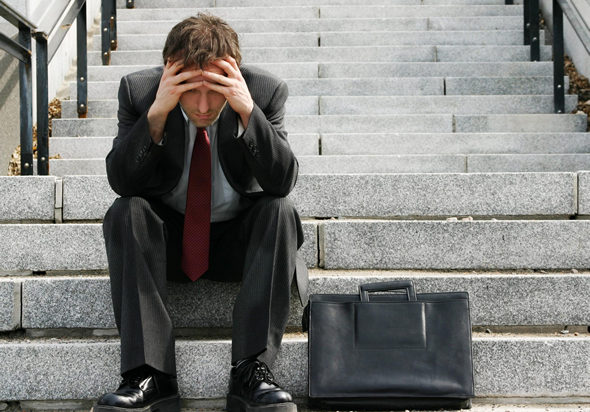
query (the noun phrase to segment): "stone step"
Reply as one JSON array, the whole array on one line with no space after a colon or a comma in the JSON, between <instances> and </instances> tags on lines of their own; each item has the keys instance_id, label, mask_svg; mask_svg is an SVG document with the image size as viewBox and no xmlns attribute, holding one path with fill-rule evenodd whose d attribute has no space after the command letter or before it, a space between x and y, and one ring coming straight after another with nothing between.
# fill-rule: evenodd
<instances>
[{"instance_id":1,"label":"stone step","mask_svg":"<svg viewBox=\"0 0 590 412\"><path fill-rule=\"evenodd\" d=\"M282 4L290 6L301 5L318 5L322 6L327 5L355 6L374 5L388 6L397 5L456 5L460 4L469 5L501 5L506 3L501 0L417 0L371 0L367 1L361 0L298 0L294 1L290 0L285 1L267 0L216 0L216 7L240 7L265 6L270 6Z\"/></svg>"},{"instance_id":2,"label":"stone step","mask_svg":"<svg viewBox=\"0 0 590 412\"><path fill-rule=\"evenodd\" d=\"M379 156L297 156L299 164L299 172L305 174L319 174L334 173L339 174L362 173L464 173L469 171L466 167L467 157L463 155L397 155ZM94 159L51 159L50 172L52 176L82 175L106 175L106 167L104 157Z\"/></svg>"},{"instance_id":3,"label":"stone step","mask_svg":"<svg viewBox=\"0 0 590 412\"><path fill-rule=\"evenodd\" d=\"M574 114L526 114L504 115L454 115L456 133L494 133L517 132L587 132L587 115L582 113Z\"/></svg>"},{"instance_id":4,"label":"stone step","mask_svg":"<svg viewBox=\"0 0 590 412\"><path fill-rule=\"evenodd\" d=\"M431 95L427 96L358 96L290 96L286 103L287 115L365 115L419 114L525 114L554 113L554 99L552 95L510 95L468 96ZM89 118L115 118L118 107L118 100L92 100L88 102ZM64 110L62 118L77 118L77 104L75 100L65 101L62 106ZM578 95L565 95L566 113L570 113L575 109L578 102Z\"/></svg>"},{"instance_id":5,"label":"stone step","mask_svg":"<svg viewBox=\"0 0 590 412\"><path fill-rule=\"evenodd\" d=\"M446 17L459 16L463 17L478 16L523 16L523 5L475 5L468 7L461 5L420 5L417 6L321 6L321 18L361 18L424 17Z\"/></svg>"},{"instance_id":6,"label":"stone step","mask_svg":"<svg viewBox=\"0 0 590 412\"><path fill-rule=\"evenodd\" d=\"M445 4L452 5L460 4L498 5L505 4L503 0L426 0L422 1L418 0L295 0L282 1L272 0L184 0L143 0L143 1L135 3L134 8L177 8L200 7L240 7L283 6L312 6L335 5L420 5L418 4L431 5ZM122 9L127 7L127 0L117 0L117 7Z\"/></svg>"},{"instance_id":7,"label":"stone step","mask_svg":"<svg viewBox=\"0 0 590 412\"><path fill-rule=\"evenodd\" d=\"M479 95L471 99L485 99L482 95L489 96L504 95L509 96L513 99L526 99L518 96L527 95L550 95L552 103L553 78L549 77L510 78L506 77L488 78L462 78L412 77L406 78L396 77L390 78L306 79L286 79L290 98L301 96L431 96ZM88 85L88 117L114 117L118 107L117 99L120 81L105 81L97 82L91 81ZM62 100L62 118L68 118L77 117L77 83L70 83L70 100ZM571 111L575 106L571 102L577 103L577 95L566 95L566 101L570 108L566 111ZM569 77L564 77L565 87L569 87ZM518 105L530 106L534 103L523 102ZM497 102L490 101L490 106L497 106ZM536 99L533 96L529 96L528 99ZM420 102L419 106L425 106Z\"/></svg>"},{"instance_id":8,"label":"stone step","mask_svg":"<svg viewBox=\"0 0 590 412\"><path fill-rule=\"evenodd\" d=\"M301 62L299 63L256 63L256 66L267 70L285 80L324 78L341 78L354 79L358 81L362 78L402 78L406 81L410 78L440 77L455 78L482 78L484 82L498 81L503 82L515 77L533 78L538 77L548 77L553 78L553 64L549 62L482 62L478 63L470 62L459 63L455 62L373 63L365 62L361 65L354 63L327 63ZM127 74L157 66L159 62L154 65L130 65L88 66L90 82L120 82L121 77ZM565 76L568 81L569 86L569 77Z\"/></svg>"},{"instance_id":9,"label":"stone step","mask_svg":"<svg viewBox=\"0 0 590 412\"><path fill-rule=\"evenodd\" d=\"M21 327L22 321L22 286L20 278L0 277L0 331L8 331L18 329Z\"/></svg>"},{"instance_id":10,"label":"stone step","mask_svg":"<svg viewBox=\"0 0 590 412\"><path fill-rule=\"evenodd\" d=\"M460 133L491 133L514 132L587 132L587 115L583 113L576 114L522 114L510 115L506 114L492 115L377 115L369 116L365 115L331 116L327 115L317 116L287 116L286 125L288 129L298 133L379 133L402 132L415 133L422 132L445 133L455 132Z\"/></svg>"},{"instance_id":11,"label":"stone step","mask_svg":"<svg viewBox=\"0 0 590 412\"><path fill-rule=\"evenodd\" d=\"M51 176L2 176L0 179L0 185L2 196L0 200L0 221L42 221L53 220L55 217L55 204L56 200L55 185L55 177Z\"/></svg>"},{"instance_id":12,"label":"stone step","mask_svg":"<svg viewBox=\"0 0 590 412\"><path fill-rule=\"evenodd\" d=\"M366 134L360 133L335 134L325 133L320 135L322 155L382 155L405 154L525 154L576 153L590 153L590 133L548 133L538 132L536 133L415 133Z\"/></svg>"},{"instance_id":13,"label":"stone step","mask_svg":"<svg viewBox=\"0 0 590 412\"><path fill-rule=\"evenodd\" d=\"M358 286L365 283L413 280L417 293L464 291L469 293L472 326L485 326L590 325L590 306L587 297L590 292L590 273L560 273L542 274L538 273L456 272L450 274L443 272L383 271L333 271L311 270L310 274L309 293L349 294L358 293ZM89 329L116 328L112 306L109 274L91 276L80 272L66 275L5 277L0 278L0 296L6 297L2 302L11 302L11 294L15 288L22 296L22 323L20 327L26 329L45 329L80 328ZM202 280L197 283L185 284L169 282L167 295L171 317L175 328L232 328L232 308L240 288L238 283L224 283ZM291 297L289 326L301 327L302 308L295 288ZM21 310L21 302L15 298L12 308L9 304L0 306L0 319L8 319L14 311ZM54 305L57 301L65 302L60 305Z\"/></svg>"},{"instance_id":14,"label":"stone step","mask_svg":"<svg viewBox=\"0 0 590 412\"><path fill-rule=\"evenodd\" d=\"M73 224L0 224L0 271L28 270L37 271L64 270L103 270L108 268L102 228L100 223ZM306 242L300 250L301 255L310 268L317 266L317 224L311 221L307 221L302 223Z\"/></svg>"},{"instance_id":15,"label":"stone step","mask_svg":"<svg viewBox=\"0 0 590 412\"><path fill-rule=\"evenodd\" d=\"M346 115L286 116L285 120L286 128L291 133L298 134L321 133L447 133L455 132L460 133L546 132L559 132L563 133L586 132L587 126L587 116L584 112L576 114L522 114L510 115L506 114L492 115L411 114L397 115ZM54 137L95 136L115 136L117 132L117 119L52 119L52 133Z\"/></svg>"},{"instance_id":16,"label":"stone step","mask_svg":"<svg viewBox=\"0 0 590 412\"><path fill-rule=\"evenodd\" d=\"M117 10L117 18L119 22L128 21L138 21L171 20L178 22L190 16L194 16L199 12L209 13L219 17L225 20L234 19L319 19L320 13L320 7L316 6L264 7L229 7L195 8L193 7L186 8L155 8L121 9ZM502 13L502 15L511 15L508 13ZM484 12L483 9L479 15Z\"/></svg>"},{"instance_id":17,"label":"stone step","mask_svg":"<svg viewBox=\"0 0 590 412\"><path fill-rule=\"evenodd\" d=\"M104 393L114 390L120 382L120 340L99 338L82 340L5 340L0 343L1 378L0 396L3 400L78 399L96 399ZM590 338L583 336L515 336L474 334L473 343L473 356L475 379L475 394L480 397L586 397L590 376L587 368L580 368L580 359L590 351ZM176 344L177 363L180 392L184 398L225 398L230 367L231 340L201 340L177 339ZM278 382L295 396L306 396L308 392L307 379L307 339L303 337L287 337L283 341L273 372Z\"/></svg>"},{"instance_id":18,"label":"stone step","mask_svg":"<svg viewBox=\"0 0 590 412\"><path fill-rule=\"evenodd\" d=\"M319 227L320 267L327 269L456 269L474 270L551 269L590 268L590 221L585 220L411 221L340 219L336 220L304 221L305 242L300 251L308 266L315 267L317 254L316 231ZM106 270L107 264L101 223L67 224L0 224L0 270L27 270L38 271L61 270Z\"/></svg>"},{"instance_id":19,"label":"stone step","mask_svg":"<svg viewBox=\"0 0 590 412\"><path fill-rule=\"evenodd\" d=\"M370 18L298 19L294 18L284 19L227 19L228 24L239 33L269 33L292 32L325 32L358 31L384 31L465 30L522 30L522 16L514 16L430 17L412 17ZM118 21L117 26L118 34L167 34L177 22L173 20L156 20L154 21ZM100 34L100 28L97 28L95 34Z\"/></svg>"},{"instance_id":20,"label":"stone step","mask_svg":"<svg viewBox=\"0 0 590 412\"><path fill-rule=\"evenodd\" d=\"M50 156L60 155L63 159L75 159L104 158L108 154L112 147L113 137L90 137L86 138L74 137L54 137L50 139L49 147L50 151ZM288 139L290 145L293 151L296 155L319 155L319 134L289 134Z\"/></svg>"},{"instance_id":21,"label":"stone step","mask_svg":"<svg viewBox=\"0 0 590 412\"><path fill-rule=\"evenodd\" d=\"M376 46L401 45L523 45L523 30L499 31L472 31L380 31L368 32L364 31L334 32L303 32L269 33L240 33L240 47L315 47L320 45L324 47L337 46ZM164 49L167 34L117 34L118 51L143 50L153 50ZM101 36L96 34L93 38L93 50L101 50ZM544 45L544 37L541 35L540 43Z\"/></svg>"},{"instance_id":22,"label":"stone step","mask_svg":"<svg viewBox=\"0 0 590 412\"><path fill-rule=\"evenodd\" d=\"M496 155L476 155L468 156L467 161L467 169L471 172L478 173L501 172L558 172L571 171L590 170L590 154L526 154L522 155L502 154Z\"/></svg>"},{"instance_id":23,"label":"stone step","mask_svg":"<svg viewBox=\"0 0 590 412\"><path fill-rule=\"evenodd\" d=\"M506 77L541 76L553 76L553 62L532 62L528 61L516 62L438 62L363 62L363 64L345 62L337 63L319 63L319 78L368 78L409 77Z\"/></svg>"},{"instance_id":24,"label":"stone step","mask_svg":"<svg viewBox=\"0 0 590 412\"><path fill-rule=\"evenodd\" d=\"M498 45L523 45L523 35L522 30L501 31L497 30L483 31L468 30L464 31L409 31L405 32L397 31L353 32L323 32L319 33L321 47L340 46L381 46L404 45ZM540 40L541 44L545 44L544 33L541 31Z\"/></svg>"},{"instance_id":25,"label":"stone step","mask_svg":"<svg viewBox=\"0 0 590 412\"><path fill-rule=\"evenodd\" d=\"M282 32L280 33L239 33L239 43L241 48L248 47L316 47L319 45L320 33L314 32ZM117 51L146 50L163 50L167 34L117 34ZM93 38L93 50L101 50L101 36L96 34ZM523 35L521 31L521 41Z\"/></svg>"},{"instance_id":26,"label":"stone step","mask_svg":"<svg viewBox=\"0 0 590 412\"><path fill-rule=\"evenodd\" d=\"M331 62L430 62L436 61L445 62L487 62L510 61L530 61L530 48L526 46L377 46L365 47L357 46L355 47L336 47L246 48L242 49L243 62L254 64L260 63ZM162 56L159 50L151 51L112 51L111 65L135 63L142 65L153 65L162 64ZM88 65L101 65L101 52L91 50L88 54ZM541 60L546 61L551 59L551 46L541 46Z\"/></svg>"},{"instance_id":27,"label":"stone step","mask_svg":"<svg viewBox=\"0 0 590 412\"><path fill-rule=\"evenodd\" d=\"M418 173L481 173L504 172L576 172L582 170L590 170L590 154L543 154L529 155L525 154L511 155L493 155L431 154L429 155L334 155L309 156L301 155L297 156L299 164L299 171L303 174L350 174L361 173L365 174ZM89 159L51 159L50 174L56 176L79 175L106 175L105 158Z\"/></svg>"},{"instance_id":28,"label":"stone step","mask_svg":"<svg viewBox=\"0 0 590 412\"><path fill-rule=\"evenodd\" d=\"M448 96L435 95L431 96L323 96L319 98L319 115L365 115L416 114L443 114L447 113L460 114L515 114L554 113L554 96L550 95L465 96ZM578 102L578 95L565 95L565 112L569 113L575 110ZM301 103L297 102L297 107L301 107ZM299 110L304 111L304 107Z\"/></svg>"},{"instance_id":29,"label":"stone step","mask_svg":"<svg viewBox=\"0 0 590 412\"><path fill-rule=\"evenodd\" d=\"M338 18L385 18L416 17L489 16L523 16L523 5L476 5L469 7L462 5L452 5L374 6L359 5L353 6L299 6L277 7L273 6L269 7L241 7L187 8L121 9L117 12L118 21L135 21L170 20L179 21L198 12L208 12L227 20L236 19L319 19L321 9L321 18L333 19Z\"/></svg>"},{"instance_id":30,"label":"stone step","mask_svg":"<svg viewBox=\"0 0 590 412\"><path fill-rule=\"evenodd\" d=\"M519 154L586 153L590 151L590 133L403 133L381 134L352 134L310 134L289 134L289 143L296 155L319 155L319 145L321 140L322 155L392 155L415 154ZM51 156L59 155L65 159L105 158L112 147L113 137L51 137L49 147Z\"/></svg>"},{"instance_id":31,"label":"stone step","mask_svg":"<svg viewBox=\"0 0 590 412\"><path fill-rule=\"evenodd\" d=\"M362 174L340 175L333 174L315 175L300 174L295 188L290 196L301 216L322 218L343 216L354 217L390 217L413 218L459 216L492 217L509 216L538 216L564 217L576 214L578 190L575 173L502 173L480 174L450 174ZM63 221L101 220L113 201L118 197L109 186L106 176L68 176L63 179ZM585 187L579 191L579 197L590 196L590 187Z\"/></svg>"},{"instance_id":32,"label":"stone step","mask_svg":"<svg viewBox=\"0 0 590 412\"><path fill-rule=\"evenodd\" d=\"M434 154L432 155L344 155L298 156L300 167L300 173L315 174L388 173L482 173L505 172L575 172L583 170L590 170L590 154L530 154L470 155L450 154L444 155ZM63 160L54 160L55 164ZM68 174L82 174L78 172ZM72 169L73 172L81 169Z\"/></svg>"},{"instance_id":33,"label":"stone step","mask_svg":"<svg viewBox=\"0 0 590 412\"><path fill-rule=\"evenodd\" d=\"M590 190L590 172L582 172L578 174L578 202L579 214L590 215L590 193L587 191Z\"/></svg>"},{"instance_id":34,"label":"stone step","mask_svg":"<svg viewBox=\"0 0 590 412\"><path fill-rule=\"evenodd\" d=\"M319 226L320 266L326 269L400 269L404 268L421 269L508 269L520 268L541 269L563 269L575 267L590 267L590 221L579 220L523 221L389 221L359 220L353 221L335 220L321 222Z\"/></svg>"},{"instance_id":35,"label":"stone step","mask_svg":"<svg viewBox=\"0 0 590 412\"><path fill-rule=\"evenodd\" d=\"M564 217L576 214L576 198L580 199L580 207L587 215L590 187L587 183L587 172L582 172L578 187L575 174L569 173L504 173L476 174L369 174L339 175L335 174L313 175L300 174L297 185L290 195L302 217L397 217L401 218L463 216L487 217L512 216L541 216ZM4 202L0 206L0 221L54 221L54 207L62 208L64 221L102 220L106 211L118 196L111 189L105 175L89 176L68 176L64 177L60 193L55 194L56 178L51 176L0 177L0 189L6 194ZM347 198L346 204L338 201L343 197ZM404 196L391 196L402 192Z\"/></svg>"}]
</instances>

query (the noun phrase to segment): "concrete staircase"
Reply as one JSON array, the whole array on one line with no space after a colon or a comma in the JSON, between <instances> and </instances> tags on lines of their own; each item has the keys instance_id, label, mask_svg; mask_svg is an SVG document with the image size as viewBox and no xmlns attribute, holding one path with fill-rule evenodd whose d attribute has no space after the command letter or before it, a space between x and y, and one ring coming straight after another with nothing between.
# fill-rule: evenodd
<instances>
[{"instance_id":1,"label":"concrete staircase","mask_svg":"<svg viewBox=\"0 0 590 412\"><path fill-rule=\"evenodd\" d=\"M101 66L98 31L89 58L89 118L77 119L73 84L70 99L62 101L62 119L54 120L50 152L64 158L50 161L53 176L1 178L0 225L0 366L0 401L20 401L28 409L43 408L32 401L63 400L89 400L115 388L119 380L119 347L112 311L101 220L115 197L105 176L104 158L117 131L117 90L123 74L159 64L165 35L176 22L203 9L223 17L241 34L244 60L285 77L290 89L287 122L290 142L300 161L301 175L292 197L305 221L303 255L310 269L311 293L354 293L360 283L413 278L418 292L466 290L470 293L477 402L590 403L590 220L590 156L590 137L585 114L553 114L551 48L543 44L541 62L529 62L528 48L522 45L522 5L505 6L498 0L138 0L131 11L119 0L119 49L113 53L111 66ZM191 406L218 405L226 390L230 352L231 307L239 286L202 281L194 285L169 285L170 310L178 330L177 353L182 397L201 400ZM277 380L299 397L306 396L307 362L306 336L299 332L301 310L293 294L290 325L276 369ZM566 95L567 113L575 109L577 96ZM67 404L87 407L90 401Z\"/></svg>"}]
</instances>

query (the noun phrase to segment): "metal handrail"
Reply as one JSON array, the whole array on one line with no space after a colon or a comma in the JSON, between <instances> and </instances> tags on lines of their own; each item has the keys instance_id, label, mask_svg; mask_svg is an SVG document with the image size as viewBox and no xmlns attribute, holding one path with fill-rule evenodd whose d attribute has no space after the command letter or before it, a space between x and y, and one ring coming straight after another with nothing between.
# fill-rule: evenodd
<instances>
[{"instance_id":1,"label":"metal handrail","mask_svg":"<svg viewBox=\"0 0 590 412\"><path fill-rule=\"evenodd\" d=\"M101 53L103 65L110 65L111 59L111 51L116 50L117 48L117 31L116 0L102 0L101 5L101 40L102 49ZM133 2L127 4L127 7L134 6Z\"/></svg>"},{"instance_id":2,"label":"metal handrail","mask_svg":"<svg viewBox=\"0 0 590 412\"><path fill-rule=\"evenodd\" d=\"M0 15L19 29L19 39L18 43L4 35L0 35L0 47L15 57L19 59L20 117L21 169L21 175L33 175L32 94L31 40L34 35L36 42L37 94L37 167L39 175L49 175L49 161L48 138L49 126L48 65L65 37L74 20L77 19L77 45L78 117L86 117L87 111L87 85L86 0L77 0L61 1L61 7L54 5L49 7L39 23L32 22L2 0L0 0ZM48 41L53 32L52 40Z\"/></svg>"},{"instance_id":3,"label":"metal handrail","mask_svg":"<svg viewBox=\"0 0 590 412\"><path fill-rule=\"evenodd\" d=\"M587 32L583 28L569 3L570 0L552 0L552 7L553 38L552 49L553 58L554 96L554 112L560 114L565 113L564 57L564 44L563 15L565 14L589 54L590 52L590 37ZM523 4L524 14L524 44L530 46L530 61L540 61L539 10L539 0L524 0ZM506 0L506 4L513 4L513 0Z\"/></svg>"}]
</instances>

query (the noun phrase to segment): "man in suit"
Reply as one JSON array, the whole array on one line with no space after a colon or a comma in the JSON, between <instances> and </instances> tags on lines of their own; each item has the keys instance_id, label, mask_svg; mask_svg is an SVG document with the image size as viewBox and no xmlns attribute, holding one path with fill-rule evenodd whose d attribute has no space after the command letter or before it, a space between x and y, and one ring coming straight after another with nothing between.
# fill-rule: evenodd
<instances>
[{"instance_id":1,"label":"man in suit","mask_svg":"<svg viewBox=\"0 0 590 412\"><path fill-rule=\"evenodd\" d=\"M173 327L167 308L166 281L190 282L200 278L243 282L233 309L232 356L227 408L231 412L259 410L293 412L296 408L290 395L275 382L271 370L288 320L291 283L295 274L302 304L307 301L307 269L296 253L304 241L300 219L288 196L297 179L298 163L288 144L284 124L285 104L288 94L286 84L272 74L254 67L242 66L237 34L222 20L211 15L199 14L179 22L169 33L163 52L164 65L123 76L119 87L118 134L106 159L109 184L120 196L106 213L103 226L109 266L114 313L121 338L121 373L123 380L116 392L104 394L94 408L96 412L142 410L180 411L176 373Z\"/></svg>"}]
</instances>

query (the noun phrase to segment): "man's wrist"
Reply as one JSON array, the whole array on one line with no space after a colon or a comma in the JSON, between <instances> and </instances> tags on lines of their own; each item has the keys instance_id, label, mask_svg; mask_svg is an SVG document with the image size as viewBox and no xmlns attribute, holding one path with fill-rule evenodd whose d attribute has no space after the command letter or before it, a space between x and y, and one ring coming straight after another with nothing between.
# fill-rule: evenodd
<instances>
[{"instance_id":1,"label":"man's wrist","mask_svg":"<svg viewBox=\"0 0 590 412\"><path fill-rule=\"evenodd\" d=\"M148 123L151 140L155 143L159 145L164 136L164 128L166 121L168 113L163 113L159 111L155 105L152 105L148 111L147 116Z\"/></svg>"},{"instance_id":2,"label":"man's wrist","mask_svg":"<svg viewBox=\"0 0 590 412\"><path fill-rule=\"evenodd\" d=\"M252 106L247 110L241 113L240 114L240 118L245 129L249 126L248 125L253 109L253 103Z\"/></svg>"}]
</instances>

